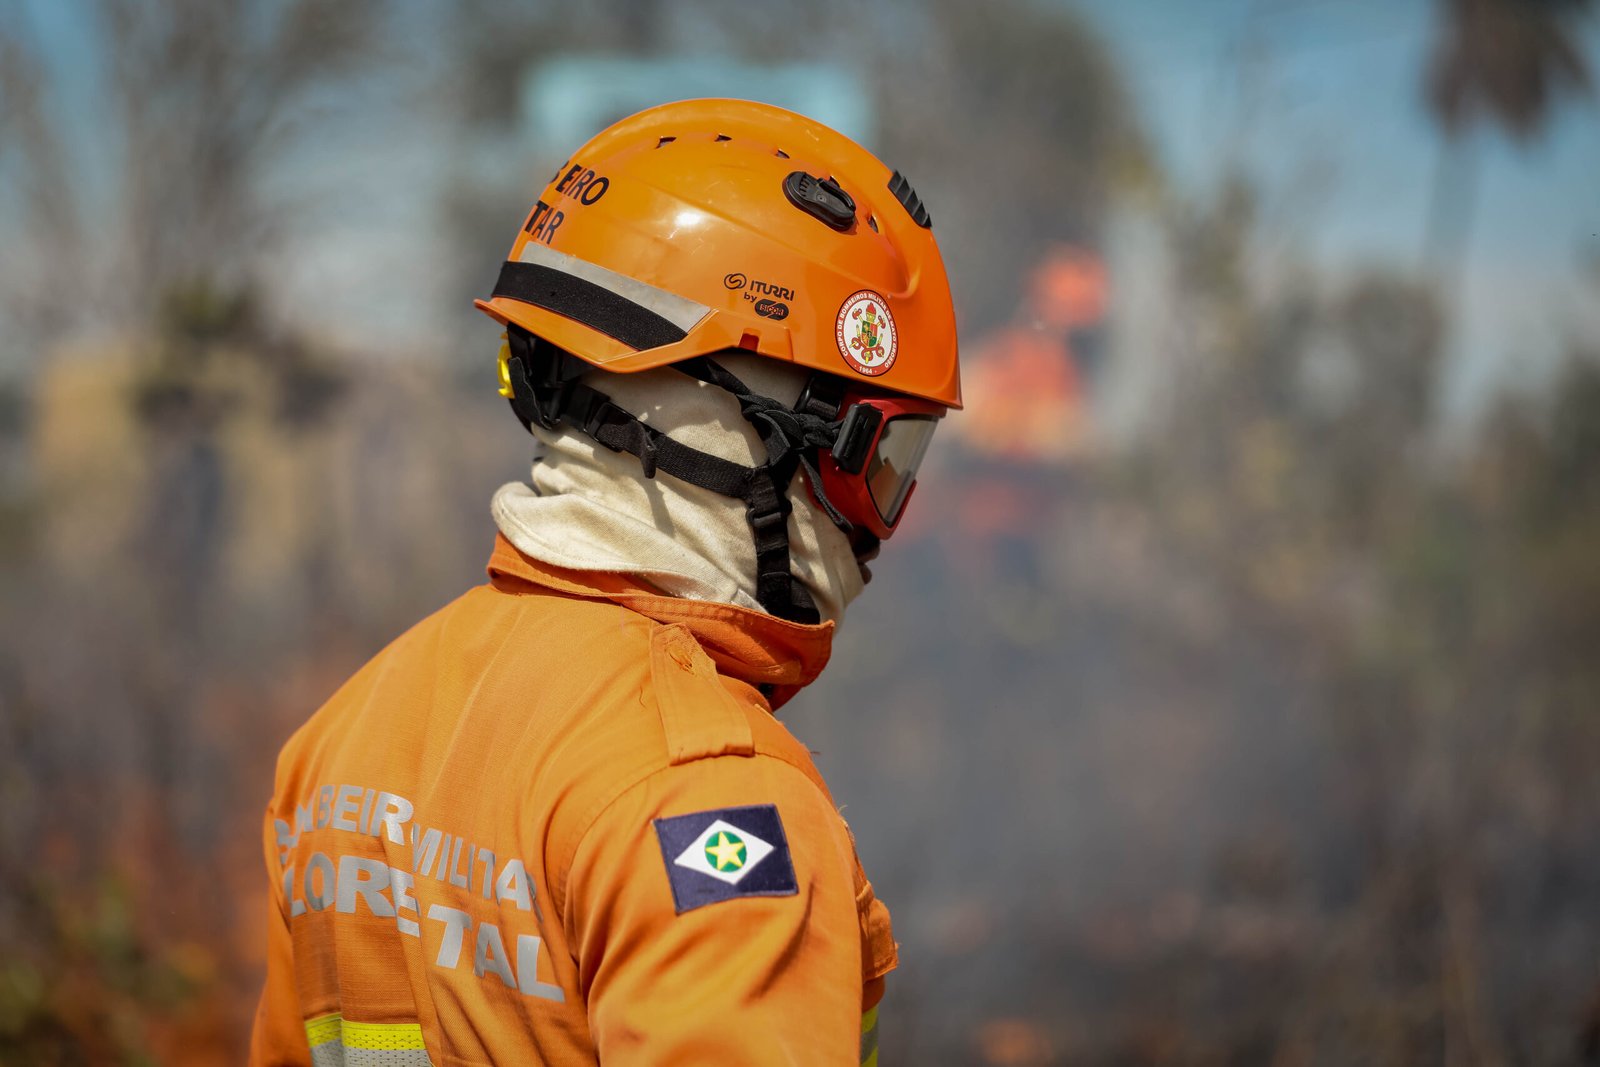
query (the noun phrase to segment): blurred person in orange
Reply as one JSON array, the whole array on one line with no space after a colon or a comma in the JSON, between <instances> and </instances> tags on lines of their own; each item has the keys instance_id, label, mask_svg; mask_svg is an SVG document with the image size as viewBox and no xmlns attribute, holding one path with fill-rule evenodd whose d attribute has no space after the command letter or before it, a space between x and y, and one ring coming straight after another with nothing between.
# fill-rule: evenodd
<instances>
[{"instance_id":1,"label":"blurred person in orange","mask_svg":"<svg viewBox=\"0 0 1600 1067\"><path fill-rule=\"evenodd\" d=\"M838 132L765 104L705 99L653 108L603 131L561 166L527 217L484 310L503 326L500 390L539 444L530 482L503 486L492 503L498 530L487 581L406 632L345 684L284 747L264 825L271 883L268 974L252 1038L252 1064L877 1063L876 1007L897 957L888 914L864 875L851 836L808 753L773 713L824 668L836 624L866 581L865 565L899 523L936 422L960 402L953 305L928 214L908 182Z\"/></svg>"},{"instance_id":2,"label":"blurred person in orange","mask_svg":"<svg viewBox=\"0 0 1600 1067\"><path fill-rule=\"evenodd\" d=\"M1098 325L1105 317L1108 289L1105 266L1095 255L1066 245L1053 248L1034 269L1016 320L981 339L968 371L967 393L976 399L974 416L961 421L958 436L971 452L1012 465L1060 465L1080 456L1087 444L1088 422L1081 373L1071 334Z\"/></svg>"},{"instance_id":3,"label":"blurred person in orange","mask_svg":"<svg viewBox=\"0 0 1600 1067\"><path fill-rule=\"evenodd\" d=\"M979 337L969 348L963 392L973 401L973 411L952 428L960 448L958 461L946 476L954 491L942 494L947 506L932 521L956 545L948 558L964 580L986 588L1035 588L1060 547L1055 519L1072 489L1072 474L1094 446L1086 383L1090 376L1080 339L1104 321L1110 289L1104 262L1093 252L1067 245L1052 246L1032 271L1011 321Z\"/></svg>"}]
</instances>

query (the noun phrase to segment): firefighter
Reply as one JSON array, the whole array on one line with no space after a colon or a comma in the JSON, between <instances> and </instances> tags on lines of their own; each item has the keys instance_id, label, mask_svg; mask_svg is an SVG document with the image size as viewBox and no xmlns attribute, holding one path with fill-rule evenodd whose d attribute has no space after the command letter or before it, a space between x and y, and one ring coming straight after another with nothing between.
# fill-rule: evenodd
<instances>
[{"instance_id":1,"label":"firefighter","mask_svg":"<svg viewBox=\"0 0 1600 1067\"><path fill-rule=\"evenodd\" d=\"M876 1064L878 1000L897 957L888 914L861 870L851 835L806 750L773 714L826 665L835 625L864 582L864 566L900 521L936 422L960 402L952 299L927 212L907 181L840 134L793 113L755 103L703 99L653 108L602 131L557 171L521 228L483 310L503 327L499 389L538 444L531 480L498 491L488 580L400 636L336 692L283 748L264 824L271 882L268 973L253 1031L252 1064Z\"/></svg>"}]
</instances>

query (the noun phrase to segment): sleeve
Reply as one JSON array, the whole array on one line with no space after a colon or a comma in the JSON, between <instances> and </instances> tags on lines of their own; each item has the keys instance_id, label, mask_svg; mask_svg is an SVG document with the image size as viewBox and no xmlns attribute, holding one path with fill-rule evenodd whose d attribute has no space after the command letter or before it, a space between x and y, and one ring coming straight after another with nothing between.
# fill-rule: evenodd
<instances>
[{"instance_id":1,"label":"sleeve","mask_svg":"<svg viewBox=\"0 0 1600 1067\"><path fill-rule=\"evenodd\" d=\"M856 897L854 851L842 820L821 790L796 768L775 757L720 756L667 767L645 778L604 809L584 835L572 858L563 918L579 970L600 1062L607 1067L692 1063L790 1064L858 1064L862 1046L863 990L862 937Z\"/></svg>"},{"instance_id":2,"label":"sleeve","mask_svg":"<svg viewBox=\"0 0 1600 1067\"><path fill-rule=\"evenodd\" d=\"M249 1058L250 1067L310 1067L311 1060L295 980L292 940L281 880L281 867L273 817L269 809L265 819L264 840L266 866L270 885L267 921L267 970L265 984L254 1021Z\"/></svg>"}]
</instances>

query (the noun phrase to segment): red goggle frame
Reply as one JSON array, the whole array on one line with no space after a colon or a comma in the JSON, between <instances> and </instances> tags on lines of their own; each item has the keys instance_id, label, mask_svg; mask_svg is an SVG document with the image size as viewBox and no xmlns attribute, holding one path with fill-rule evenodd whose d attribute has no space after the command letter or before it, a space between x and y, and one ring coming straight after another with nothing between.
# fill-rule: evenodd
<instances>
[{"instance_id":1,"label":"red goggle frame","mask_svg":"<svg viewBox=\"0 0 1600 1067\"><path fill-rule=\"evenodd\" d=\"M900 522L916 484L916 475L938 422L948 409L938 403L894 394L856 392L846 388L838 402L840 432L831 452L819 452L818 461L823 491L832 505L853 525L871 532L879 539L888 539ZM803 407L809 398L804 395L797 407Z\"/></svg>"}]
</instances>

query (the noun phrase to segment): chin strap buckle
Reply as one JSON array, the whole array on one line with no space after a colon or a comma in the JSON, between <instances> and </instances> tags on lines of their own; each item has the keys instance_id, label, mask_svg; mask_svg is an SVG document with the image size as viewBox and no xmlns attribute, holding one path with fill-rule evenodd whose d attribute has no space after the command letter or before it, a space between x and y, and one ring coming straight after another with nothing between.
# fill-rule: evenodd
<instances>
[{"instance_id":1,"label":"chin strap buckle","mask_svg":"<svg viewBox=\"0 0 1600 1067\"><path fill-rule=\"evenodd\" d=\"M764 536L779 526L786 525L787 520L792 511L792 505L786 496L782 501L782 506L768 510L758 510L753 506L746 508L746 519L753 532L758 536Z\"/></svg>"},{"instance_id":2,"label":"chin strap buckle","mask_svg":"<svg viewBox=\"0 0 1600 1067\"><path fill-rule=\"evenodd\" d=\"M787 550L786 522L794 507L780 481L787 482L777 473L764 468L754 468L745 495L747 521L756 537L758 557L763 552L762 540L777 533L783 548Z\"/></svg>"},{"instance_id":3,"label":"chin strap buckle","mask_svg":"<svg viewBox=\"0 0 1600 1067\"><path fill-rule=\"evenodd\" d=\"M627 452L636 456L647 479L655 479L661 438L628 412L614 403L608 396L582 384L573 384L566 387L561 415L578 427L588 436L613 452Z\"/></svg>"}]
</instances>

